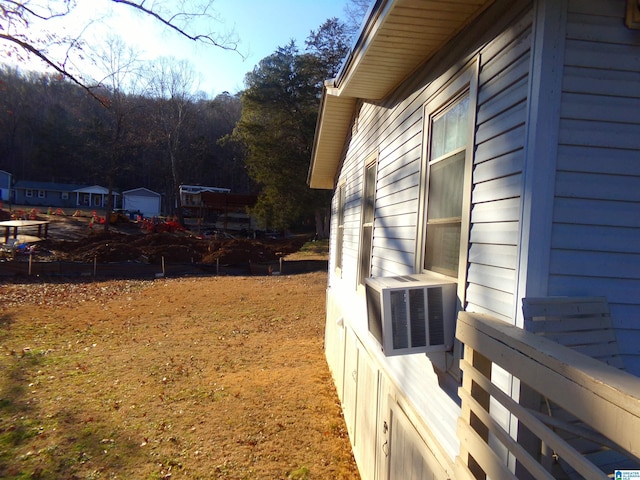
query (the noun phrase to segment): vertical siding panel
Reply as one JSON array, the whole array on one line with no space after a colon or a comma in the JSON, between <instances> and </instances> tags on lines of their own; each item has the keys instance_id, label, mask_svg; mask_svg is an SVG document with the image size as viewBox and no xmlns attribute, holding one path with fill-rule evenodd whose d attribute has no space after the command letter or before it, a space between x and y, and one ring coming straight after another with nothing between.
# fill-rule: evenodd
<instances>
[{"instance_id":1,"label":"vertical siding panel","mask_svg":"<svg viewBox=\"0 0 640 480\"><path fill-rule=\"evenodd\" d=\"M640 32L624 28L625 0L590 2L570 0L561 114L549 291L550 295L604 295L608 298L622 353L628 368L636 374L640 374L640 356L636 345L640 342L640 311L637 287L640 282L640 224L637 219L640 206L640 92Z\"/></svg>"}]
</instances>

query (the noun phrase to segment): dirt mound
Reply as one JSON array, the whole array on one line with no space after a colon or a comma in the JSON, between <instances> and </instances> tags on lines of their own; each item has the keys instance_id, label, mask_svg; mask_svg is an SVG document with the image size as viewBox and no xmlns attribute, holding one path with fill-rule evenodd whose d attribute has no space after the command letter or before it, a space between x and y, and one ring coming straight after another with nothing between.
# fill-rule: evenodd
<instances>
[{"instance_id":1,"label":"dirt mound","mask_svg":"<svg viewBox=\"0 0 640 480\"><path fill-rule=\"evenodd\" d=\"M91 232L85 236L76 240L46 240L38 246L39 256L54 260L86 262L125 262L129 261L159 264L163 257L166 262L179 263L194 263L234 265L275 261L279 258L298 251L309 238L303 237L258 240L233 238L218 240L197 237L188 233L176 232L127 234L119 232L102 230Z\"/></svg>"},{"instance_id":2,"label":"dirt mound","mask_svg":"<svg viewBox=\"0 0 640 480\"><path fill-rule=\"evenodd\" d=\"M222 240L214 241L209 244L208 252L202 259L202 263L211 264L217 261L223 264L236 265L249 262L254 263L267 262L274 261L284 256L298 251L308 238L296 237L292 238L261 240L235 239Z\"/></svg>"}]
</instances>

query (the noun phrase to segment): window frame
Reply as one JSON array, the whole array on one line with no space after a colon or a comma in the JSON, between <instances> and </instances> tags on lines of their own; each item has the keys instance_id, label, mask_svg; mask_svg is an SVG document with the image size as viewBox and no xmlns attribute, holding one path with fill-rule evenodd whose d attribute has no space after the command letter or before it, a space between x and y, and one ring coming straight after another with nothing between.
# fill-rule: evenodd
<instances>
[{"instance_id":1,"label":"window frame","mask_svg":"<svg viewBox=\"0 0 640 480\"><path fill-rule=\"evenodd\" d=\"M29 189L25 189L25 197L28 198L32 198L33 196L33 189L27 188Z\"/></svg>"},{"instance_id":2,"label":"window frame","mask_svg":"<svg viewBox=\"0 0 640 480\"><path fill-rule=\"evenodd\" d=\"M373 251L373 244L375 221L375 209L377 186L378 151L366 158L362 172L362 196L360 230L360 236L358 254L357 287L364 289L365 280L371 276L371 272ZM368 187L371 187L371 208L367 210L367 195ZM370 186L367 180L369 171L373 173ZM369 236L367 244L365 242L365 236ZM370 212L371 218L367 218L367 212ZM368 244L368 250L364 251Z\"/></svg>"},{"instance_id":3,"label":"window frame","mask_svg":"<svg viewBox=\"0 0 640 480\"><path fill-rule=\"evenodd\" d=\"M346 194L346 182L342 181L338 186L337 191L337 208L336 242L335 263L335 270L339 277L342 277L343 264L344 260L344 222L345 216Z\"/></svg>"},{"instance_id":4,"label":"window frame","mask_svg":"<svg viewBox=\"0 0 640 480\"><path fill-rule=\"evenodd\" d=\"M433 140L432 136L434 123L438 120L445 117L450 111L466 99L470 99L469 89L465 88L438 108L432 110L426 115L429 131L427 152L424 160L426 172L426 178L424 202L424 215L420 218L424 222L422 242L422 270L432 272L456 279L460 278L460 265L463 233L462 229L467 165L469 158L468 144L469 140L468 133L466 136L464 145L459 146L434 157L431 155ZM448 164L452 164L458 159L463 161L463 175L459 200L460 200L460 216L436 216L430 219L430 203L436 200L431 194L433 180L436 171L440 170ZM427 250L429 238L428 228L439 226L454 226L458 226L459 243L458 248L457 265L455 270L449 270L440 261L440 266L432 265L430 269L426 265L429 256ZM467 133L470 126L467 123Z\"/></svg>"}]
</instances>

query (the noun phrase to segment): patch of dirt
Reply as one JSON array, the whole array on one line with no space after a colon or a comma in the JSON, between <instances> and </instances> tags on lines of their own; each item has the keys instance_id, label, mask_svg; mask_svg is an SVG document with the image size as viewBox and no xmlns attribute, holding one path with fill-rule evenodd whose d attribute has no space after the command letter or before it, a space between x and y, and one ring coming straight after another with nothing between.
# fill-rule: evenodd
<instances>
[{"instance_id":1,"label":"patch of dirt","mask_svg":"<svg viewBox=\"0 0 640 480\"><path fill-rule=\"evenodd\" d=\"M80 478L193 479L358 479L341 410L323 353L326 272L289 276L251 277L223 277L42 283L36 280L0 284L0 478L76 479ZM150 235L143 246L125 242L132 249L164 248L166 242ZM87 247L86 252L108 252L106 245ZM195 248L190 240L184 240L185 248Z\"/></svg>"}]
</instances>

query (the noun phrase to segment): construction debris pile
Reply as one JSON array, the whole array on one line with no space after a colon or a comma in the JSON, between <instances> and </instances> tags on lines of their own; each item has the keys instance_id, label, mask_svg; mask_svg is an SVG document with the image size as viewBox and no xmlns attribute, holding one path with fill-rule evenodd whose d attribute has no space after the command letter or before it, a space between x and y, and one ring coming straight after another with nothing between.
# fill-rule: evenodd
<instances>
[{"instance_id":1,"label":"construction debris pile","mask_svg":"<svg viewBox=\"0 0 640 480\"><path fill-rule=\"evenodd\" d=\"M158 264L162 261L176 263L194 263L234 265L274 261L283 256L298 251L306 239L301 237L281 239L270 239L260 240L228 238L215 240L191 235L186 232L140 233L135 234L98 230L90 232L85 236L76 240L56 240L51 238L38 244L36 256L41 261L51 260L62 261L93 262L103 263L128 261Z\"/></svg>"},{"instance_id":2,"label":"construction debris pile","mask_svg":"<svg viewBox=\"0 0 640 480\"><path fill-rule=\"evenodd\" d=\"M48 233L42 240L29 244L28 255L26 249L14 248L0 258L0 262L28 262L30 272L32 263L47 264L51 262L81 264L131 264L162 265L162 272L165 265L189 264L218 267L228 267L233 270L257 273L264 268L273 269L273 264L293 253L298 252L310 236L281 237L267 237L258 239L238 238L222 233L205 235L174 225L168 221L116 221L107 230L101 222L96 222L96 215L69 215L52 213L37 215L38 220L47 221ZM10 267L5 275L17 274ZM0 213L7 214L4 210L0 209Z\"/></svg>"}]
</instances>

